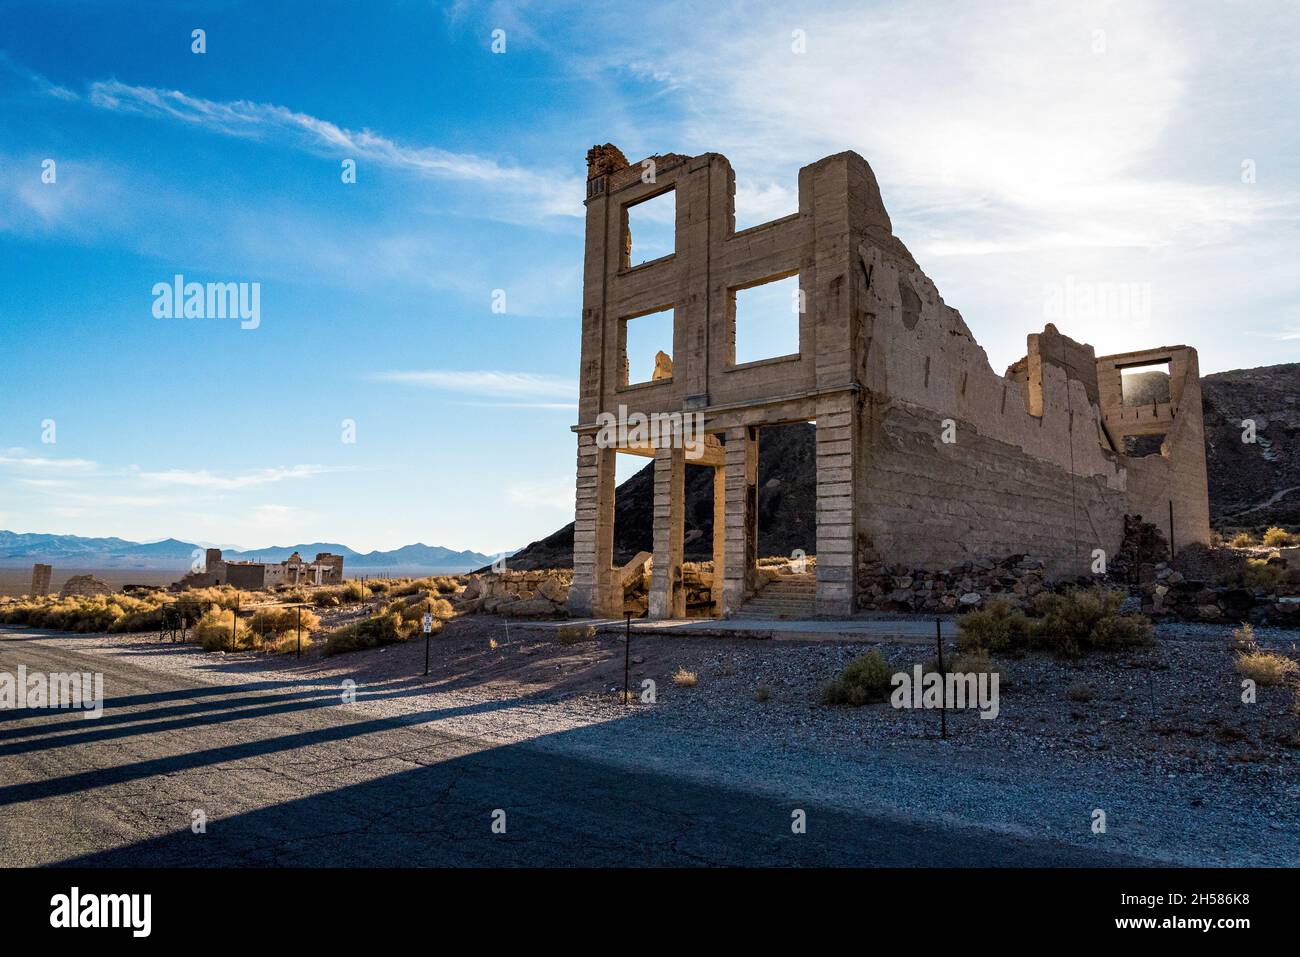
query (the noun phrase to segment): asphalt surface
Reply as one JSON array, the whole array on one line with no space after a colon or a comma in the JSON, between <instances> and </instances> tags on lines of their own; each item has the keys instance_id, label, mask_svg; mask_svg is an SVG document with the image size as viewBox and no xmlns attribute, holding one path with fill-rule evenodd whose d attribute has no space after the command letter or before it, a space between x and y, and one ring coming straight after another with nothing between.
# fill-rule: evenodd
<instances>
[{"instance_id":1,"label":"asphalt surface","mask_svg":"<svg viewBox=\"0 0 1300 957\"><path fill-rule=\"evenodd\" d=\"M20 632L0 630L0 671L103 672L106 710L98 721L67 710L0 711L0 861L9 866L576 866L822 865L841 866L1095 866L1140 864L1144 861L1052 842L822 806L807 796L760 794L562 753L564 732L550 735L546 749L525 743L502 746L438 729L443 718L508 707L507 702L383 717L342 703L337 683L222 678L223 683L178 678L111 655L69 651ZM792 810L806 812L806 834L792 833ZM414 685L382 693L415 696L422 690ZM194 833L196 811L207 820L204 833Z\"/></svg>"}]
</instances>

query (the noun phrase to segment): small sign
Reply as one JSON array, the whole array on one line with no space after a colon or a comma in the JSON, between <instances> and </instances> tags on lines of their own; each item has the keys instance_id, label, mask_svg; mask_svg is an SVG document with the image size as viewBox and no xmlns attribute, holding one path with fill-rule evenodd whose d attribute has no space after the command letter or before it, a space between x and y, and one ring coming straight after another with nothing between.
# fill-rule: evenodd
<instances>
[{"instance_id":1,"label":"small sign","mask_svg":"<svg viewBox=\"0 0 1300 957\"><path fill-rule=\"evenodd\" d=\"M429 633L432 631L433 615L430 613L424 613L422 620L424 633Z\"/></svg>"}]
</instances>

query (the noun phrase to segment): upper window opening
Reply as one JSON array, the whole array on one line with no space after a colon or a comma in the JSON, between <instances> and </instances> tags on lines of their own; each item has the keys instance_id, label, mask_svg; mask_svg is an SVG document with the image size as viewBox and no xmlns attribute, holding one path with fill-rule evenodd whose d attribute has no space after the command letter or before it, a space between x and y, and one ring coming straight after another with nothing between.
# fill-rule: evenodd
<instances>
[{"instance_id":1,"label":"upper window opening","mask_svg":"<svg viewBox=\"0 0 1300 957\"><path fill-rule=\"evenodd\" d=\"M1171 401L1170 384L1170 363L1166 361L1121 368L1122 405L1128 407L1150 405L1154 403L1167 403Z\"/></svg>"},{"instance_id":2,"label":"upper window opening","mask_svg":"<svg viewBox=\"0 0 1300 957\"><path fill-rule=\"evenodd\" d=\"M767 280L755 285L732 290L730 303L733 363L737 364L798 354L800 350L799 331L801 314L806 310L805 296L799 285L798 273L774 280Z\"/></svg>"},{"instance_id":3,"label":"upper window opening","mask_svg":"<svg viewBox=\"0 0 1300 957\"><path fill-rule=\"evenodd\" d=\"M675 191L671 189L626 207L623 218L623 268L631 268L674 253L676 220Z\"/></svg>"},{"instance_id":4,"label":"upper window opening","mask_svg":"<svg viewBox=\"0 0 1300 957\"><path fill-rule=\"evenodd\" d=\"M622 321L623 365L621 380L623 385L668 380L672 378L672 359L674 311L670 308L651 313L627 318Z\"/></svg>"}]
</instances>

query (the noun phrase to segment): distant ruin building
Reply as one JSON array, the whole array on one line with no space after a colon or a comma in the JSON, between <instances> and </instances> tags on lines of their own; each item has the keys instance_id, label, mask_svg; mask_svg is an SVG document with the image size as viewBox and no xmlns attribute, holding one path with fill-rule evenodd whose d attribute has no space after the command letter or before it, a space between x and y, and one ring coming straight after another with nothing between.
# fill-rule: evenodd
<instances>
[{"instance_id":1,"label":"distant ruin building","mask_svg":"<svg viewBox=\"0 0 1300 957\"><path fill-rule=\"evenodd\" d=\"M342 583L344 556L330 553L318 553L313 561L305 562L296 550L287 560L277 563L266 563L250 561L225 561L221 549L210 548L206 550L205 571L188 573L178 584L184 588L207 587L228 584L239 589L258 590L281 585Z\"/></svg>"},{"instance_id":2,"label":"distant ruin building","mask_svg":"<svg viewBox=\"0 0 1300 957\"><path fill-rule=\"evenodd\" d=\"M52 566L48 564L37 563L33 565L31 595L37 597L48 595L50 591L52 571Z\"/></svg>"},{"instance_id":3,"label":"distant ruin building","mask_svg":"<svg viewBox=\"0 0 1300 957\"><path fill-rule=\"evenodd\" d=\"M59 598L66 598L72 596L90 597L94 596L112 594L114 591L113 587L103 580L91 575L77 575L69 578L62 587L59 593Z\"/></svg>"},{"instance_id":4,"label":"distant ruin building","mask_svg":"<svg viewBox=\"0 0 1300 957\"><path fill-rule=\"evenodd\" d=\"M816 551L814 607L820 615L846 616L858 607L859 569L874 561L930 569L1023 553L1044 560L1050 573L1080 574L1119 552L1126 514L1154 522L1177 547L1208 542L1210 528L1197 351L1179 344L1103 357L1050 326L1028 337L1027 355L999 376L957 311L947 305L893 230L872 171L853 151L830 156L799 171L797 213L740 231L735 229L734 174L725 156L664 154L632 165L610 143L589 152L577 453L577 481L571 614L618 616L629 571L613 566L615 455L621 452L653 458L655 490L650 617L683 616L684 469L714 469L714 613L732 614L753 594L757 577L757 464L763 427L795 422L815 422ZM737 360L738 297L759 286L794 277L798 287L788 317L791 349L754 360ZM638 204L657 200L674 204L675 238L670 253L636 265L629 216ZM628 381L628 326L671 311L671 347L648 382ZM653 417L658 428L629 430L610 442L608 422ZM697 425L703 438L684 442Z\"/></svg>"}]
</instances>

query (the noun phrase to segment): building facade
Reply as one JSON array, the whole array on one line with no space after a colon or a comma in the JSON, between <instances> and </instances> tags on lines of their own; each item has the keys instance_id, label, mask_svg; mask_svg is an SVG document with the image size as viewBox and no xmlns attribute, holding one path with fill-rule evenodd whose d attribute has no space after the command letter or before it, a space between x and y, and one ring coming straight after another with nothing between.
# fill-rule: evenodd
<instances>
[{"instance_id":1,"label":"building facade","mask_svg":"<svg viewBox=\"0 0 1300 957\"><path fill-rule=\"evenodd\" d=\"M1052 325L1028 337L1026 357L998 376L957 311L947 305L894 232L866 160L851 151L828 157L800 170L798 212L745 230L735 230L733 170L721 154L657 156L633 165L610 144L589 151L586 221L574 548L573 615L617 616L622 612L624 582L634 571L613 566L614 455L622 453L653 457L655 484L650 617L683 616L682 566L685 468L714 469L714 588L717 615L731 614L755 591L757 551L757 464L763 427L794 422L816 423L816 523L815 608L818 615L845 616L855 609L859 560L880 560L918 567L940 567L977 558L1029 553L1060 574L1087 572L1097 552L1118 552L1126 513L1166 526L1176 545L1209 541L1209 518L1199 377L1195 349L1173 346L1098 358L1091 347L1065 337ZM737 296L762 284L798 277L790 320L797 328L797 350L753 361L736 361ZM636 206L669 194L676 203L671 253L634 265L629 219ZM672 348L646 382L629 382L629 322L672 310ZM1152 368L1156 390L1135 398L1132 370ZM609 423L631 420L639 427L612 430ZM655 420L659 428L639 429L642 418Z\"/></svg>"}]
</instances>

